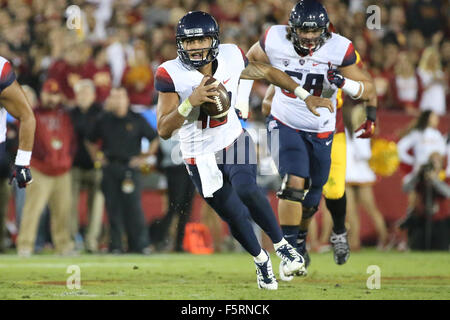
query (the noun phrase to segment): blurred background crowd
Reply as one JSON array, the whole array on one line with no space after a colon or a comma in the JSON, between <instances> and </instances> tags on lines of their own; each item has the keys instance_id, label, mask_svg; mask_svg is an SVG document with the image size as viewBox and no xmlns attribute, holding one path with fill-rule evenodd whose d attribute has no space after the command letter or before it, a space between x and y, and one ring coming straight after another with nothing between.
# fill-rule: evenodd
<instances>
[{"instance_id":1,"label":"blurred background crowd","mask_svg":"<svg viewBox=\"0 0 450 320\"><path fill-rule=\"evenodd\" d=\"M23 86L33 107L38 108L51 103L51 98L43 98L42 94L58 95L57 104L70 111L75 133L83 139L74 110L93 105L97 108L108 111L108 99L112 88L124 87L128 96L131 110L141 113L155 129L155 106L158 97L154 87L154 72L160 63L177 57L174 29L179 19L190 10L199 10L211 13L219 21L222 43L237 43L245 53L255 43L271 24L287 24L290 11L296 2L292 0L115 0L0 0L0 55L12 62L19 82ZM375 79L379 109L407 115L409 120L418 120L426 111L438 117L435 129L439 127L439 121L448 121L450 96L449 86L450 76L450 1L430 0L387 0L383 1L343 0L323 0L334 30L352 40L365 66ZM183 251L183 233L189 220L193 194L186 198L167 201L162 210L168 213L152 222L148 242L156 250L168 248L167 240L172 219L181 210L180 233L172 236L171 249ZM181 167L166 158L172 147L161 141L156 154L158 170L150 163L151 174L143 176L144 188L157 189L165 197L175 196L167 188L184 173L178 172L169 179L168 167ZM89 235L89 241L84 246L91 251L98 251L101 244L101 214L96 214L95 225L80 233L80 226L72 224L70 233L73 241L81 241L77 237ZM267 85L263 82L255 82L251 97L252 118L244 125L260 127L264 120L259 112ZM6 208L15 208L15 224L19 230L21 211L26 201L26 195L17 190L13 194L14 204ZM365 11L370 4L378 6L380 28L370 29L366 25L369 14ZM49 213L42 215L36 241L43 245L48 241L44 235ZM80 154L72 166L88 170L98 169L102 162L95 158L86 168ZM223 231L217 219L208 223L214 239L223 237L214 235ZM78 214L78 193L73 193L70 217ZM448 142L434 150L441 155L444 169ZM404 136L415 130L409 122L395 124L404 129ZM90 193L100 192L100 180L97 176L94 189ZM10 119L10 140L14 138L14 120ZM78 8L80 9L80 21L71 19ZM207 220L209 208L201 208L203 218ZM12 235L18 232L9 224L8 233ZM69 153L74 159L80 151L73 150ZM11 243L4 243L0 248L14 245L14 236ZM414 161L400 159L412 167ZM102 212L103 202L95 205ZM444 142L447 132L440 130ZM188 181L182 187L192 188ZM78 142L73 148L79 148L83 143ZM12 214L4 213L3 221ZM92 89L92 99L86 98ZM450 216L450 206L445 213ZM79 21L79 28L72 28Z\"/></svg>"}]
</instances>

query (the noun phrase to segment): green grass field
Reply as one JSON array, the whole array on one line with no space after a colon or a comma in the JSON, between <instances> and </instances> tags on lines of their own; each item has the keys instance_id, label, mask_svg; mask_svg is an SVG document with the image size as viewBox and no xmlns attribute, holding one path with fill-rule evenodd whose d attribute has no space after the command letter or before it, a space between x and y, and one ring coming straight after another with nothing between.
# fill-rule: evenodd
<instances>
[{"instance_id":1,"label":"green grass field","mask_svg":"<svg viewBox=\"0 0 450 320\"><path fill-rule=\"evenodd\" d=\"M333 262L332 253L318 254L311 254L312 261L307 278L296 278L291 282L283 282L279 280L279 289L275 291L257 290L255 268L251 258L245 253L218 254L203 256L184 254L154 254L149 256L129 255L118 256L106 255L82 255L78 257L59 257L51 255L40 255L29 258L21 258L14 255L0 255L0 299L141 299L164 300L168 299L183 300L269 300L355 299L450 299L450 254L445 252L417 253L379 252L368 248L357 253L352 253L350 259L345 265L339 266ZM81 289L69 290L66 286L66 280L71 275L66 272L68 265L79 265L81 272ZM365 286L369 275L366 268L371 265L378 265L381 271L381 288L370 290ZM278 279L278 270L279 258L272 254L273 267Z\"/></svg>"}]
</instances>

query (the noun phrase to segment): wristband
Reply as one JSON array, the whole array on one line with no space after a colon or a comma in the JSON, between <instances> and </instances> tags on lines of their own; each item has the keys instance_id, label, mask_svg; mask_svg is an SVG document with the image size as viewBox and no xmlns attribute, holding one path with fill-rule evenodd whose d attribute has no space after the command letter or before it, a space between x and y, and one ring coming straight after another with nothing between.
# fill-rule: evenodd
<instances>
[{"instance_id":1,"label":"wristband","mask_svg":"<svg viewBox=\"0 0 450 320\"><path fill-rule=\"evenodd\" d=\"M368 120L370 120L374 122L376 121L376 114L377 108L373 106L366 106L366 116Z\"/></svg>"},{"instance_id":2,"label":"wristband","mask_svg":"<svg viewBox=\"0 0 450 320\"><path fill-rule=\"evenodd\" d=\"M15 165L22 166L29 166L32 152L30 151L24 151L19 149L17 152L16 158L15 161Z\"/></svg>"},{"instance_id":3,"label":"wristband","mask_svg":"<svg viewBox=\"0 0 450 320\"><path fill-rule=\"evenodd\" d=\"M190 102L188 98L187 98L180 104L178 108L178 112L184 117L187 117L191 111L192 111L193 107Z\"/></svg>"},{"instance_id":4,"label":"wristband","mask_svg":"<svg viewBox=\"0 0 450 320\"><path fill-rule=\"evenodd\" d=\"M362 95L364 90L364 86L361 81L356 81L346 78L345 77L345 82L342 88L343 91L350 95L352 99L359 99ZM360 90L361 88L361 94L357 97L355 97L358 93Z\"/></svg>"},{"instance_id":5,"label":"wristband","mask_svg":"<svg viewBox=\"0 0 450 320\"><path fill-rule=\"evenodd\" d=\"M294 93L294 94L302 100L306 100L311 94L300 86L299 86L295 88Z\"/></svg>"}]
</instances>

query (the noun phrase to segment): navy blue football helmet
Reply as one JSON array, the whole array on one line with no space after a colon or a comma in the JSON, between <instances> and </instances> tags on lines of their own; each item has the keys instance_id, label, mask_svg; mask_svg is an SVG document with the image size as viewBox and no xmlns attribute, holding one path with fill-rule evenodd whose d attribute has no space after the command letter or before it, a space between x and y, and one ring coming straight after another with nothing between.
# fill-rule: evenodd
<instances>
[{"instance_id":1,"label":"navy blue football helmet","mask_svg":"<svg viewBox=\"0 0 450 320\"><path fill-rule=\"evenodd\" d=\"M183 63L197 69L215 60L219 52L219 27L217 22L210 14L199 11L191 11L180 19L177 25L176 32L176 36L177 52L180 59ZM183 41L189 38L194 38L197 37L212 37L212 43L210 47L202 50L202 59L196 60L192 60L189 55L189 51L199 51L197 50L186 50L183 46ZM203 53L207 50L206 54Z\"/></svg>"},{"instance_id":2,"label":"navy blue football helmet","mask_svg":"<svg viewBox=\"0 0 450 320\"><path fill-rule=\"evenodd\" d=\"M300 0L294 7L291 12L289 19L289 37L295 48L303 55L311 54L314 51L318 50L331 35L328 30L330 23L327 12L323 5L315 0ZM296 30L309 31L321 31L320 36L313 39L300 38Z\"/></svg>"}]
</instances>

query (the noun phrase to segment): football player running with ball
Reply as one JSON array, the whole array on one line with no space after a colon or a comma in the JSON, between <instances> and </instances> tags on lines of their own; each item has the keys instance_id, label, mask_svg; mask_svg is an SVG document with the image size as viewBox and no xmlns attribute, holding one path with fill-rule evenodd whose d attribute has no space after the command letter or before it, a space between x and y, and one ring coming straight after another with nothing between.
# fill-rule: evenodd
<instances>
[{"instance_id":1,"label":"football player running with ball","mask_svg":"<svg viewBox=\"0 0 450 320\"><path fill-rule=\"evenodd\" d=\"M298 99L291 92L275 87L268 124L269 135L278 129L279 141L278 149L270 148L283 181L277 195L279 199L278 210L280 222L285 239L309 262L306 246L307 230L314 214L318 209L324 186L329 177L333 136L336 128L336 112L321 109L311 114L303 101ZM354 99L359 99L370 102L376 100L375 86L369 74L357 66L357 55L351 41L340 35L330 31L330 24L326 10L320 3L314 0L304 0L298 2L291 11L288 26L276 25L269 28L257 43L252 46L247 55L250 60L270 64L284 71L312 95L331 99L335 111L337 107L337 94L340 89ZM341 198L326 202L332 214L334 225L331 239L336 263L343 264L349 257L349 248L345 224L345 197L342 192ZM376 116L376 107L367 105L367 121L358 129L360 138L368 138L373 134ZM239 101L247 101L251 89L251 83L242 83L239 88ZM280 278L288 282L294 277L284 274L284 261L280 265Z\"/></svg>"},{"instance_id":2,"label":"football player running with ball","mask_svg":"<svg viewBox=\"0 0 450 320\"><path fill-rule=\"evenodd\" d=\"M170 138L176 129L178 130L182 155L194 185L205 200L228 225L232 234L246 250L254 257L257 273L258 288L274 290L279 287L273 273L269 255L260 245L254 233L248 215L266 232L273 242L276 253L284 263L283 272L289 275L304 272L304 260L290 244L283 238L282 231L268 201L256 184L257 167L256 162L255 147L249 136L245 133L233 108L224 119L217 120L208 116L201 108L202 103L215 103L214 98L218 96L217 83L205 85L206 81L212 76L226 88L231 99L231 107L234 108L239 79L264 79L294 94L301 99L306 99L306 105L313 112L322 107L332 110L331 100L323 98L311 96L285 73L268 65L256 62L250 62L240 48L233 44L219 44L219 26L211 15L198 11L187 13L179 22L176 29L177 58L163 63L156 71L155 87L159 92L157 108L157 127L159 135L164 139Z\"/></svg>"}]
</instances>

